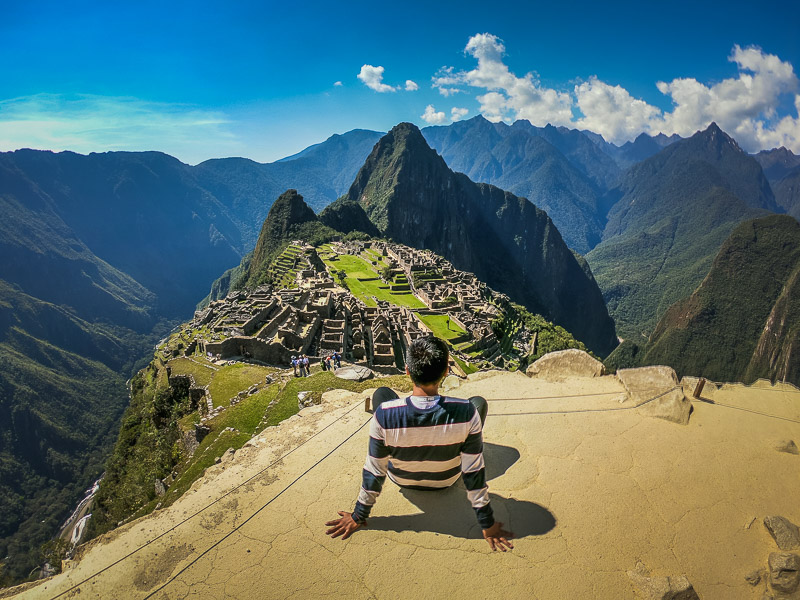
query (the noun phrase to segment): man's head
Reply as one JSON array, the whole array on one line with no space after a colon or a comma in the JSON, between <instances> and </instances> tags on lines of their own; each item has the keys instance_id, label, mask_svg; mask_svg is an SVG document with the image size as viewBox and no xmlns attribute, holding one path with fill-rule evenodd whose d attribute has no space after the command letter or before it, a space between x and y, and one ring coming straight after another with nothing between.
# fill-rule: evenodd
<instances>
[{"instance_id":1,"label":"man's head","mask_svg":"<svg viewBox=\"0 0 800 600\"><path fill-rule=\"evenodd\" d=\"M428 385L437 383L447 374L449 354L447 346L444 341L431 335L415 339L408 348L406 363L408 373L414 383L420 385Z\"/></svg>"}]
</instances>

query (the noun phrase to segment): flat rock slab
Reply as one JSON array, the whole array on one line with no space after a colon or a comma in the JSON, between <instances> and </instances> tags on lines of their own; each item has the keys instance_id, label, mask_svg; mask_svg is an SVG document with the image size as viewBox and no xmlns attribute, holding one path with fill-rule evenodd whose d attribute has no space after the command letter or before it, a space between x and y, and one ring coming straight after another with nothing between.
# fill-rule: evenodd
<instances>
[{"instance_id":1,"label":"flat rock slab","mask_svg":"<svg viewBox=\"0 0 800 600\"><path fill-rule=\"evenodd\" d=\"M629 575L641 598L645 600L699 600L699 597L686 576L667 577L651 577L635 572L628 572Z\"/></svg>"},{"instance_id":2,"label":"flat rock slab","mask_svg":"<svg viewBox=\"0 0 800 600\"><path fill-rule=\"evenodd\" d=\"M354 365L349 365L335 370L334 374L336 377L348 380L361 381L371 378L373 375L373 371L366 367Z\"/></svg>"},{"instance_id":3,"label":"flat rock slab","mask_svg":"<svg viewBox=\"0 0 800 600\"><path fill-rule=\"evenodd\" d=\"M569 377L599 377L605 374L604 365L584 351L576 349L568 349L561 351L552 352L543 356L530 365L526 371L527 376L559 381Z\"/></svg>"},{"instance_id":4,"label":"flat rock slab","mask_svg":"<svg viewBox=\"0 0 800 600\"><path fill-rule=\"evenodd\" d=\"M663 419L683 425L688 424L692 407L691 403L685 396L682 389L678 388L663 394L637 408L637 412L644 415Z\"/></svg>"},{"instance_id":5,"label":"flat rock slab","mask_svg":"<svg viewBox=\"0 0 800 600\"><path fill-rule=\"evenodd\" d=\"M623 385L633 401L638 403L649 399L674 387L678 386L678 378L673 368L665 366L651 366L646 367L627 369L621 369L617 371L617 377Z\"/></svg>"}]
</instances>

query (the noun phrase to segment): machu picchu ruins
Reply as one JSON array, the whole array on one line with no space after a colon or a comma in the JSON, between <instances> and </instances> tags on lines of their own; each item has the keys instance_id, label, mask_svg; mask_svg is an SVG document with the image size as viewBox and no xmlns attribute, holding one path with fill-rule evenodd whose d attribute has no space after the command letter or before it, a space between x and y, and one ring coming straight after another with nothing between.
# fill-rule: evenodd
<instances>
[{"instance_id":1,"label":"machu picchu ruins","mask_svg":"<svg viewBox=\"0 0 800 600\"><path fill-rule=\"evenodd\" d=\"M531 332L519 325L510 337L510 343L501 345L492 327L492 321L515 313L508 296L494 291L472 274L457 270L446 260L432 252L383 241L333 242L317 248L296 239L270 265L270 282L251 291L238 290L196 312L194 318L179 332L176 345L166 344L161 347L162 358L167 360L179 354L191 355L197 352L215 360L246 359L272 365L287 366L294 355L305 354L315 363L339 350L347 361L387 374L402 372L406 348L416 338L431 333L442 335L436 328L443 327L453 355L453 371L460 375L479 368L518 366L522 357L531 352ZM369 276L356 279L375 285L389 294L388 299L347 289L345 271L337 268L345 257L359 259L369 271Z\"/></svg>"}]
</instances>

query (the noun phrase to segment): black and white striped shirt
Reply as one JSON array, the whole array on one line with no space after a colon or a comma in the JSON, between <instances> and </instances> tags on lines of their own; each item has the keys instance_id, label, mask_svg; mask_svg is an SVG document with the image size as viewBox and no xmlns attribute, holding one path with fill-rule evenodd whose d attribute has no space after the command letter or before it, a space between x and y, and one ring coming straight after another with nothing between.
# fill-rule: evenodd
<instances>
[{"instance_id":1,"label":"black and white striped shirt","mask_svg":"<svg viewBox=\"0 0 800 600\"><path fill-rule=\"evenodd\" d=\"M469 499L476 513L480 526L484 529L491 527L494 522L485 476L481 420L473 404L467 400L440 396L431 408L418 408L409 397L382 403L376 410L370 425L369 449L363 472L362 486L352 517L358 522L364 522L380 493L387 474L392 481L403 487L428 490L450 487L462 475Z\"/></svg>"}]
</instances>

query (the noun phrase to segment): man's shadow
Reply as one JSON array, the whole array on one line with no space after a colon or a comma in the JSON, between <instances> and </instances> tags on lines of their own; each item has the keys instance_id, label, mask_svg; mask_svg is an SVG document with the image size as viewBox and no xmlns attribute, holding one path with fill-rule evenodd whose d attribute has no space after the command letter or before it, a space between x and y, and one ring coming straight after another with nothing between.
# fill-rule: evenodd
<instances>
[{"instance_id":1,"label":"man's shadow","mask_svg":"<svg viewBox=\"0 0 800 600\"><path fill-rule=\"evenodd\" d=\"M400 488L400 493L422 512L410 515L374 516L368 519L370 529L400 532L409 531L427 531L471 539L482 539L482 532L476 521L476 516L468 500L463 483L461 479L454 485L444 490L425 491ZM490 493L490 499L495 519L504 524L504 529L513 532L515 539L533 535L542 535L552 530L557 522L554 515L544 507L532 502L503 497ZM503 475L521 456L514 447L484 443L484 454L487 481ZM394 484L387 480L386 486Z\"/></svg>"}]
</instances>

